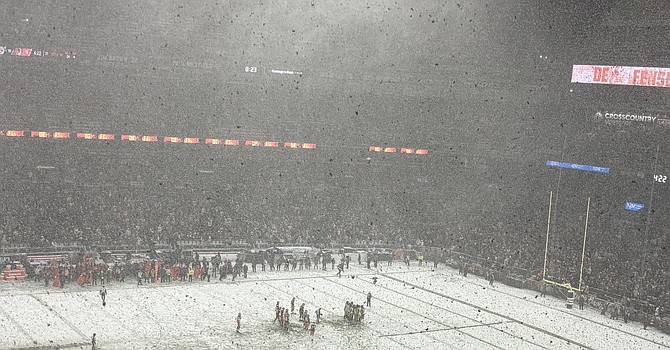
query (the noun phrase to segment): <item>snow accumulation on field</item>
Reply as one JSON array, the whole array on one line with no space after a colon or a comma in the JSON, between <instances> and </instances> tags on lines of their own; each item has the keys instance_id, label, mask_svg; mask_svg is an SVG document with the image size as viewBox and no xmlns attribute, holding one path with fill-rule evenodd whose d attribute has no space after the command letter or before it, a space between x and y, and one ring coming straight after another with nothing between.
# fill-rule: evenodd
<instances>
[{"instance_id":1,"label":"snow accumulation on field","mask_svg":"<svg viewBox=\"0 0 670 350\"><path fill-rule=\"evenodd\" d=\"M108 284L106 306L102 305L98 286L71 285L58 289L33 282L0 282L0 349L91 349L91 335L96 332L98 349L412 349L670 349L670 337L652 328L644 330L641 324L608 319L592 309L566 309L564 300L539 296L534 292L497 284L491 286L482 278L471 275L466 278L447 267L407 266L397 264L370 270L355 264L338 278L332 270L267 271L250 274L248 279L183 282L175 282L137 286L134 282ZM362 323L353 324L343 318L345 301L364 304L369 291L373 296ZM315 322L315 311L320 307L323 315L313 337L298 322L298 308L303 303ZM287 308L295 296L295 314L291 315L291 326L287 332L274 322L276 301ZM239 312L242 316L240 333L236 332L236 317Z\"/></svg>"}]
</instances>

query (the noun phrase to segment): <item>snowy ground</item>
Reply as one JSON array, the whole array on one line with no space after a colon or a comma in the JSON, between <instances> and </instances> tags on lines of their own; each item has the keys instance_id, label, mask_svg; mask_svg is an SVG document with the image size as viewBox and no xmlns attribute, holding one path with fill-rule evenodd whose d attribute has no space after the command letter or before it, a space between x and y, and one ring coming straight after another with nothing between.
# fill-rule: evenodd
<instances>
[{"instance_id":1,"label":"snowy ground","mask_svg":"<svg viewBox=\"0 0 670 350\"><path fill-rule=\"evenodd\" d=\"M497 284L492 287L484 280L476 276L463 277L443 266L432 272L430 268L397 264L392 267L381 266L378 272L354 266L338 279L332 271L301 271L261 272L236 281L183 283L179 282L147 286L137 286L131 283L109 285L106 308L102 306L97 287L68 286L65 290L47 289L33 282L0 283L0 349L69 349L90 348L91 334L98 333L98 349L310 349L317 348L340 349L614 349L670 349L670 338L654 329L643 330L641 324L610 320L594 310L565 309L564 300L539 297L533 292ZM314 319L314 311L320 306L324 315L313 338L297 324L297 317L291 317L292 327L288 333L272 323L276 301L287 308L295 295L297 309L303 301ZM369 290L373 294L372 307L367 309L364 324L351 325L343 319L344 302L350 300L362 304ZM235 333L235 316L242 312L242 333ZM376 286L371 283L375 274L379 279Z\"/></svg>"}]
</instances>

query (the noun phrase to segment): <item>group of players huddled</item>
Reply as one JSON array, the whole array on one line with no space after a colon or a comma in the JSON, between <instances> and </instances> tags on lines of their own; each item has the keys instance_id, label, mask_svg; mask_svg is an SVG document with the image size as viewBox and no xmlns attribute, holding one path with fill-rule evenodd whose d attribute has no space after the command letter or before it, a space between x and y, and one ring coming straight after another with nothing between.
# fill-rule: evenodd
<instances>
[{"instance_id":1,"label":"group of players huddled","mask_svg":"<svg viewBox=\"0 0 670 350\"><path fill-rule=\"evenodd\" d=\"M295 314L295 302L296 298L294 297L291 301L290 314L288 308L281 307L278 300L275 307L275 318L272 322L278 321L279 325L285 330L288 331L290 326L290 315ZM305 308L305 304L303 302L299 309L299 322L301 322L304 330L309 331L311 336L315 336L314 335L316 328L316 324L318 324L320 320L321 314L321 309L319 308L315 313L316 318L316 322L314 323L311 322L308 310Z\"/></svg>"},{"instance_id":2,"label":"group of players huddled","mask_svg":"<svg viewBox=\"0 0 670 350\"><path fill-rule=\"evenodd\" d=\"M365 314L365 309L363 305L354 304L354 303L350 301L346 301L344 311L344 318L351 322L356 323L360 323L363 321Z\"/></svg>"}]
</instances>

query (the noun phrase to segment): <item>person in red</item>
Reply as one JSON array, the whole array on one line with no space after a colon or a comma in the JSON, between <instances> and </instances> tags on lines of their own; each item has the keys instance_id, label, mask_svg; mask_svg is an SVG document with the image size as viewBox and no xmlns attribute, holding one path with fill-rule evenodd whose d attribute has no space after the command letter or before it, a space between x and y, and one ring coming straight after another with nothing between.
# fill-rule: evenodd
<instances>
[{"instance_id":1,"label":"person in red","mask_svg":"<svg viewBox=\"0 0 670 350\"><path fill-rule=\"evenodd\" d=\"M305 313L304 318L304 322L303 326L304 330L308 330L310 325L310 321L309 314L306 312ZM304 310L306 311L307 311L308 310Z\"/></svg>"},{"instance_id":2,"label":"person in red","mask_svg":"<svg viewBox=\"0 0 670 350\"><path fill-rule=\"evenodd\" d=\"M316 325L314 324L312 324L310 328L310 336L314 336L315 332Z\"/></svg>"},{"instance_id":3,"label":"person in red","mask_svg":"<svg viewBox=\"0 0 670 350\"><path fill-rule=\"evenodd\" d=\"M238 313L237 318L236 316L236 321L237 325L236 332L238 333L240 332L241 320L241 313Z\"/></svg>"}]
</instances>

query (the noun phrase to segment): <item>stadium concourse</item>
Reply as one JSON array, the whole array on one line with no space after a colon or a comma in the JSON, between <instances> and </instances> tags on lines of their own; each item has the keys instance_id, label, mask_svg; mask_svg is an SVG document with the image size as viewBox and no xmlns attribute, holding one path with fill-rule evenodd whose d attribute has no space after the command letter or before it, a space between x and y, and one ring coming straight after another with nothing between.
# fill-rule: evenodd
<instances>
[{"instance_id":1,"label":"stadium concourse","mask_svg":"<svg viewBox=\"0 0 670 350\"><path fill-rule=\"evenodd\" d=\"M260 349L309 349L318 348L343 349L597 349L669 349L670 341L666 335L653 328L644 329L640 323L609 319L590 307L583 310L565 308L565 299L541 296L536 292L490 282L471 274L467 277L441 264L437 268L412 262L410 266L397 262L390 266L381 263L375 270L353 262L340 278L331 270L267 271L252 274L246 279L216 281L178 282L137 286L132 283L109 284L105 307L102 303L97 286L82 287L71 285L62 290L38 287L32 282L5 283L0 291L0 318L3 330L0 334L0 349L77 349L90 347L92 334L96 333L97 349L220 349L237 348ZM288 332L273 321L276 303L288 309L294 297L296 314L301 303L311 316L321 308L321 317L313 335L306 331L295 313L291 314ZM343 318L345 301L363 305L369 292L372 296L370 307L365 307L365 320L359 324L350 323ZM236 332L236 316L241 313L240 332Z\"/></svg>"}]
</instances>

